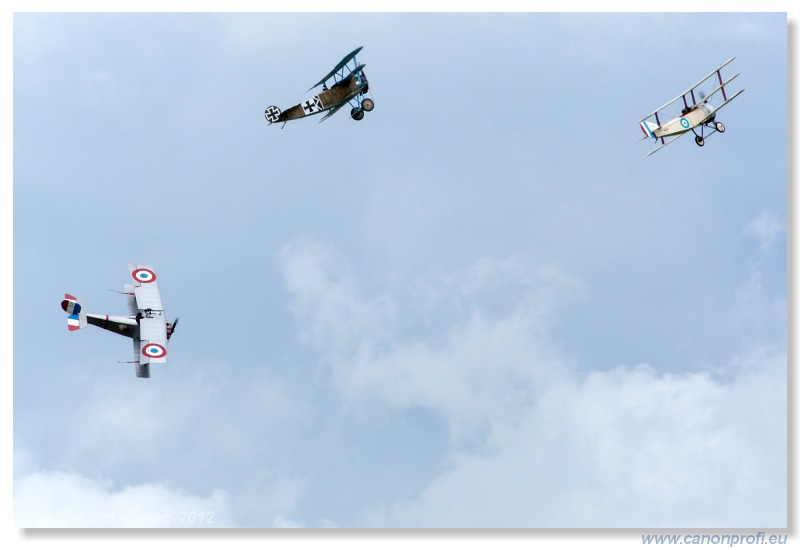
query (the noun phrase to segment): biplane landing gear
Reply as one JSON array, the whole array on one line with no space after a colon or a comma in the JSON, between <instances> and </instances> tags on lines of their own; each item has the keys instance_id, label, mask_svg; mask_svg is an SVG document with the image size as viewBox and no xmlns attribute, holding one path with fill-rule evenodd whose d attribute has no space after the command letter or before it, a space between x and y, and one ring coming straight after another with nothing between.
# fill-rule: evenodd
<instances>
[{"instance_id":1,"label":"biplane landing gear","mask_svg":"<svg viewBox=\"0 0 800 550\"><path fill-rule=\"evenodd\" d=\"M716 130L720 133L722 133L725 131L725 127L723 123L719 122L716 122L715 126Z\"/></svg>"},{"instance_id":2,"label":"biplane landing gear","mask_svg":"<svg viewBox=\"0 0 800 550\"><path fill-rule=\"evenodd\" d=\"M698 136L696 136L695 139L696 144L701 147L704 146L704 140L702 137Z\"/></svg>"},{"instance_id":3,"label":"biplane landing gear","mask_svg":"<svg viewBox=\"0 0 800 550\"><path fill-rule=\"evenodd\" d=\"M372 99L366 98L361 102L361 106L363 110L368 112L373 110L374 106L374 103Z\"/></svg>"},{"instance_id":4,"label":"biplane landing gear","mask_svg":"<svg viewBox=\"0 0 800 550\"><path fill-rule=\"evenodd\" d=\"M359 121L363 119L364 115L364 110L360 108L352 108L351 111L351 116L354 120Z\"/></svg>"}]
</instances>

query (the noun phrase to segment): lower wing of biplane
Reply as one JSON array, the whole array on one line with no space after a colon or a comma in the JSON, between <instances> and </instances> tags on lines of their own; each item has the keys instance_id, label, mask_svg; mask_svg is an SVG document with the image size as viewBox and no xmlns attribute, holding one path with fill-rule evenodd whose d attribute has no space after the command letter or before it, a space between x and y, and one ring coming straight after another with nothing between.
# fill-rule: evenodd
<instances>
[{"instance_id":1,"label":"lower wing of biplane","mask_svg":"<svg viewBox=\"0 0 800 550\"><path fill-rule=\"evenodd\" d=\"M129 316L100 315L87 312L82 302L70 294L66 294L60 306L68 313L67 324L69 331L79 330L90 324L117 334L132 338L134 347L134 360L137 377L149 378L149 364L154 363L165 363L167 359L167 343L177 324L177 318L173 324L166 320L155 271L151 267L129 264L129 271L134 284L124 284L127 305Z\"/></svg>"},{"instance_id":2,"label":"lower wing of biplane","mask_svg":"<svg viewBox=\"0 0 800 550\"><path fill-rule=\"evenodd\" d=\"M739 72L724 82L720 70L734 60L732 57L683 93L647 115L639 121L639 126L644 135L643 139L651 138L658 145L646 155L651 155L690 131L695 134L696 145L703 146L707 137L717 132L721 133L725 131L724 124L716 120L717 112L741 94L744 89L738 91L729 96L726 88L739 74ZM715 106L709 100L718 93L722 96L723 102ZM710 81L714 87L708 94L699 89Z\"/></svg>"},{"instance_id":3,"label":"lower wing of biplane","mask_svg":"<svg viewBox=\"0 0 800 550\"><path fill-rule=\"evenodd\" d=\"M321 84L323 89L316 95L290 108L283 111L276 106L270 106L265 111L265 118L270 124L292 120L328 111L320 121L326 120L347 104L351 106L351 119L362 120L365 112L371 111L374 107L374 100L364 97L370 88L364 70L365 64L358 64L356 55L363 48L359 47L342 59L336 67L310 89L314 89ZM329 89L327 83L329 79L335 80Z\"/></svg>"}]
</instances>

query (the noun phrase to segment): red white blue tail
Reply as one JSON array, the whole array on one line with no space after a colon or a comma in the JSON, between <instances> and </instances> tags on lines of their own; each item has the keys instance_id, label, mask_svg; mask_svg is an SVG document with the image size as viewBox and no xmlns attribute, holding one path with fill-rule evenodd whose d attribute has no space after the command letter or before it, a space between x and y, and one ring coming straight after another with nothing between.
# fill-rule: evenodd
<instances>
[{"instance_id":1,"label":"red white blue tail","mask_svg":"<svg viewBox=\"0 0 800 550\"><path fill-rule=\"evenodd\" d=\"M643 132L645 136L653 139L657 139L654 132L659 126L652 122L644 120L640 123L640 127Z\"/></svg>"},{"instance_id":2,"label":"red white blue tail","mask_svg":"<svg viewBox=\"0 0 800 550\"><path fill-rule=\"evenodd\" d=\"M65 294L65 298L61 303L62 309L69 314L67 320L67 325L69 330L72 331L78 330L87 326L87 317L82 304L77 298L69 294Z\"/></svg>"}]
</instances>

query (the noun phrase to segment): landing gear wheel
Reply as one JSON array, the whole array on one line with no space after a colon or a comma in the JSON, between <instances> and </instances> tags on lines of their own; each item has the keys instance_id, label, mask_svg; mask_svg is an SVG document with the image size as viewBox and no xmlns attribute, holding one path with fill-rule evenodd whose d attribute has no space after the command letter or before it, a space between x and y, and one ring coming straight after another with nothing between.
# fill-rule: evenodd
<instances>
[{"instance_id":1,"label":"landing gear wheel","mask_svg":"<svg viewBox=\"0 0 800 550\"><path fill-rule=\"evenodd\" d=\"M715 126L716 130L720 133L722 133L725 131L725 127L723 123L719 122L716 122Z\"/></svg>"},{"instance_id":2,"label":"landing gear wheel","mask_svg":"<svg viewBox=\"0 0 800 550\"><path fill-rule=\"evenodd\" d=\"M352 109L351 110L351 116L354 120L359 121L363 119L364 115L364 110L358 108L354 108Z\"/></svg>"},{"instance_id":3,"label":"landing gear wheel","mask_svg":"<svg viewBox=\"0 0 800 550\"><path fill-rule=\"evenodd\" d=\"M374 106L374 103L372 99L366 98L361 103L361 107L363 110L368 112L373 110Z\"/></svg>"},{"instance_id":4,"label":"landing gear wheel","mask_svg":"<svg viewBox=\"0 0 800 550\"><path fill-rule=\"evenodd\" d=\"M696 136L695 139L696 144L701 147L704 146L704 140L702 137L698 136Z\"/></svg>"}]
</instances>

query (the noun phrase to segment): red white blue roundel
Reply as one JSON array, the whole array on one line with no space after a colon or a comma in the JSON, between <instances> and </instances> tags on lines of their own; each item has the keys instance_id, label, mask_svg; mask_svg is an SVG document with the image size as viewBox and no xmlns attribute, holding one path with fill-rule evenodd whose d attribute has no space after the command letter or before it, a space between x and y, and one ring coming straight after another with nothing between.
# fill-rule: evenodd
<instances>
[{"instance_id":1,"label":"red white blue roundel","mask_svg":"<svg viewBox=\"0 0 800 550\"><path fill-rule=\"evenodd\" d=\"M132 272L133 279L140 283L153 283L156 279L156 274L152 270L144 268L138 268Z\"/></svg>"},{"instance_id":2,"label":"red white blue roundel","mask_svg":"<svg viewBox=\"0 0 800 550\"><path fill-rule=\"evenodd\" d=\"M154 343L150 343L142 347L141 352L146 356L152 358L160 358L166 356L167 350L162 345Z\"/></svg>"},{"instance_id":3,"label":"red white blue roundel","mask_svg":"<svg viewBox=\"0 0 800 550\"><path fill-rule=\"evenodd\" d=\"M683 128L687 129L690 127L690 123L689 122L686 118L682 117L680 120L680 123Z\"/></svg>"}]
</instances>

